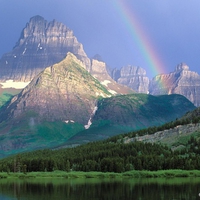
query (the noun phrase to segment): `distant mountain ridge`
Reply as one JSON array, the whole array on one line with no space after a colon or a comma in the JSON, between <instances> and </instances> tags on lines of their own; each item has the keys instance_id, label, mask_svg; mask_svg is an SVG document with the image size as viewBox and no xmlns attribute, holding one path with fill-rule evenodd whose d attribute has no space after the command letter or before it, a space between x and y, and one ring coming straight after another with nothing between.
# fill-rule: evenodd
<instances>
[{"instance_id":1,"label":"distant mountain ridge","mask_svg":"<svg viewBox=\"0 0 200 200\"><path fill-rule=\"evenodd\" d=\"M195 106L200 106L200 76L197 72L190 71L189 67L185 63L181 63L175 67L175 71L168 74L161 74L156 76L151 80L147 77L146 72L143 68L135 66L125 66L120 69L115 69L110 72L112 78L119 83L127 86L131 88L135 91L139 93L148 93L154 95L176 94L180 94L184 96L194 103Z\"/></svg>"},{"instance_id":2,"label":"distant mountain ridge","mask_svg":"<svg viewBox=\"0 0 200 200\"><path fill-rule=\"evenodd\" d=\"M111 75L114 80L120 84L121 84L125 85L131 88L135 91L139 93L145 93L147 94L149 90L149 79L146 74L146 71L142 68L141 67L128 65L129 66L125 66L120 69L114 69L111 71Z\"/></svg>"},{"instance_id":3,"label":"distant mountain ridge","mask_svg":"<svg viewBox=\"0 0 200 200\"><path fill-rule=\"evenodd\" d=\"M184 63L180 63L182 64L177 65L175 71L168 74L164 74L158 75L152 79L150 83L149 90L150 94L154 95L169 94L180 94L184 96L194 103L195 106L200 106L200 75L197 73L189 70L189 66L188 66Z\"/></svg>"}]
</instances>

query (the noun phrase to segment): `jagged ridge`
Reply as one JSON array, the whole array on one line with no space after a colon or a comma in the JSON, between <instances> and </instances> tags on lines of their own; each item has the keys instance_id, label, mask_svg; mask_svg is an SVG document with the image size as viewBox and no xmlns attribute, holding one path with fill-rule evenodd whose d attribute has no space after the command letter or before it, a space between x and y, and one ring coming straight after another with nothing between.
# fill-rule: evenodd
<instances>
[{"instance_id":1,"label":"jagged ridge","mask_svg":"<svg viewBox=\"0 0 200 200\"><path fill-rule=\"evenodd\" d=\"M27 82L31 80L46 67L47 67L61 61L66 55L69 51L75 55L89 68L90 64L90 60L87 56L83 49L83 45L78 42L76 37L73 35L73 31L63 24L54 20L48 23L43 17L39 16L33 16L29 22L23 30L19 39L12 51L3 55L0 61L0 80L4 81L9 79L17 81L23 81Z\"/></svg>"}]
</instances>

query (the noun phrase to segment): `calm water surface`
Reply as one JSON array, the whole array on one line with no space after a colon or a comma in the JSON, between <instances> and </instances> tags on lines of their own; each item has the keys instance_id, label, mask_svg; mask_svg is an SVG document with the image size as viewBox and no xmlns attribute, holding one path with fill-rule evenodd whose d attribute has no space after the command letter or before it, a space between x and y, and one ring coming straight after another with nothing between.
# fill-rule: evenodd
<instances>
[{"instance_id":1,"label":"calm water surface","mask_svg":"<svg viewBox=\"0 0 200 200\"><path fill-rule=\"evenodd\" d=\"M8 179L0 180L0 200L124 200L184 200L200 200L199 194L200 192L200 178L188 178L166 179L156 179L150 178L152 179L69 179L47 179L17 180L10 180Z\"/></svg>"}]
</instances>

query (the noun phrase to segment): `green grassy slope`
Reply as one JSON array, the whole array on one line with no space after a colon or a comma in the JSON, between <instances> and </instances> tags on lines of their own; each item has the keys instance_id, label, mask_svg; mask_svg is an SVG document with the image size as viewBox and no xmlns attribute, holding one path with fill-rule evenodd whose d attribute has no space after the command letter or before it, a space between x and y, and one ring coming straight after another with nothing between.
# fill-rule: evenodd
<instances>
[{"instance_id":1,"label":"green grassy slope","mask_svg":"<svg viewBox=\"0 0 200 200\"><path fill-rule=\"evenodd\" d=\"M11 99L14 95L18 94L21 90L20 89L6 88L4 89L3 87L2 89L0 84L0 107L2 106Z\"/></svg>"},{"instance_id":2,"label":"green grassy slope","mask_svg":"<svg viewBox=\"0 0 200 200\"><path fill-rule=\"evenodd\" d=\"M182 116L188 111L194 110L195 106L188 100L184 97L180 95L169 95L155 96L144 94L132 94L128 95L118 96L100 100L98 104L98 109L93 119L93 121L109 120L111 124L115 124L125 126L134 127L134 129L138 129L145 128L151 126L157 126L176 119Z\"/></svg>"},{"instance_id":3,"label":"green grassy slope","mask_svg":"<svg viewBox=\"0 0 200 200\"><path fill-rule=\"evenodd\" d=\"M0 152L0 157L3 157L21 152L34 150L38 149L51 148L55 146L60 145L64 143L71 137L84 129L83 125L76 123L71 123L67 124L64 122L56 121L58 122L38 122L33 118L29 118L29 122L25 121L21 121L16 123L7 125L8 124L1 124L0 129L1 129L0 136L1 143L7 145L2 145Z\"/></svg>"}]
</instances>

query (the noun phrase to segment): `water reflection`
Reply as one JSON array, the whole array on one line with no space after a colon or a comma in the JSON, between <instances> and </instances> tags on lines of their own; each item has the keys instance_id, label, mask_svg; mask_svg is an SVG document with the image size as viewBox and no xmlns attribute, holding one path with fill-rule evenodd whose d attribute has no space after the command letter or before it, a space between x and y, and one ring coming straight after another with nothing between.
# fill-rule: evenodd
<instances>
[{"instance_id":1,"label":"water reflection","mask_svg":"<svg viewBox=\"0 0 200 200\"><path fill-rule=\"evenodd\" d=\"M190 178L182 178L178 179L68 179L45 179L41 180L37 179L27 180L0 180L0 200L34 200L69 200L86 200L90 199L95 200L116 200L120 199L133 200L191 200L200 200L199 194L200 190L200 179L198 178L188 179Z\"/></svg>"}]
</instances>

